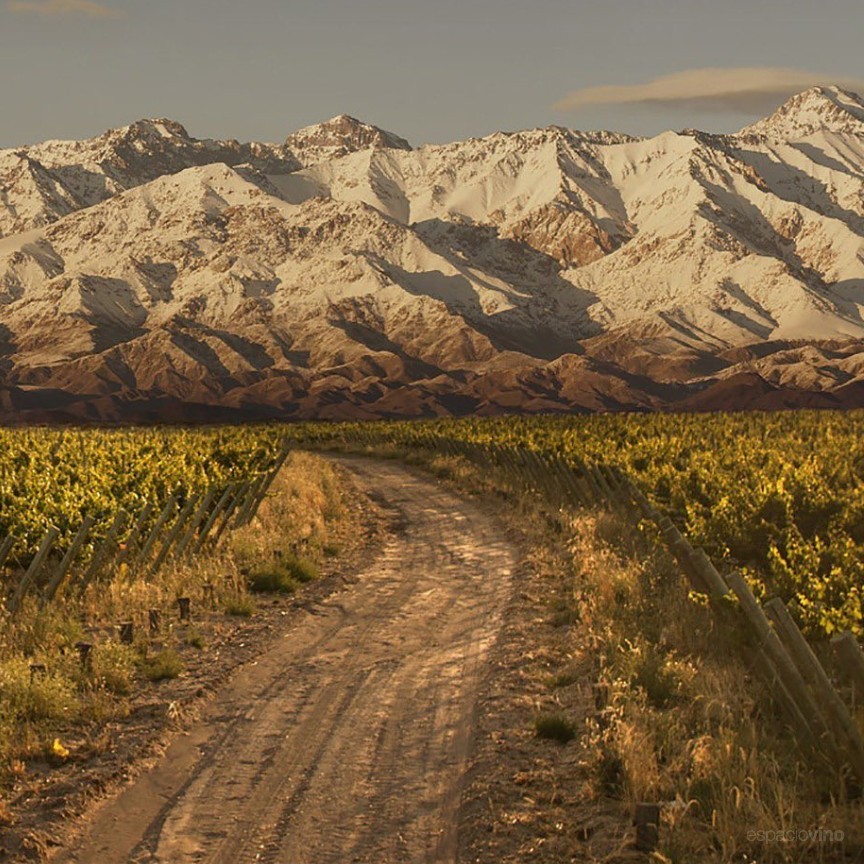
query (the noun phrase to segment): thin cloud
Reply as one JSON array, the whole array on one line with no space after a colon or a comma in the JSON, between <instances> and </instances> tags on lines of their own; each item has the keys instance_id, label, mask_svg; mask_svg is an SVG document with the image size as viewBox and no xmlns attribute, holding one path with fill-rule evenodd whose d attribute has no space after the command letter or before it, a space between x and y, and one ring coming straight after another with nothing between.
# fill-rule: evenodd
<instances>
[{"instance_id":1,"label":"thin cloud","mask_svg":"<svg viewBox=\"0 0 864 864\"><path fill-rule=\"evenodd\" d=\"M757 67L753 68L708 68L687 70L660 77L643 84L598 86L585 88L572 92L553 105L554 110L569 111L600 105L641 104L678 108L736 112L759 116L774 109L786 99L810 87L831 84L864 92L864 81L844 79L792 69Z\"/></svg>"},{"instance_id":2,"label":"thin cloud","mask_svg":"<svg viewBox=\"0 0 864 864\"><path fill-rule=\"evenodd\" d=\"M6 7L10 12L25 14L34 14L46 17L51 17L67 15L75 15L93 18L114 18L121 17L120 11L91 0L8 0Z\"/></svg>"}]
</instances>

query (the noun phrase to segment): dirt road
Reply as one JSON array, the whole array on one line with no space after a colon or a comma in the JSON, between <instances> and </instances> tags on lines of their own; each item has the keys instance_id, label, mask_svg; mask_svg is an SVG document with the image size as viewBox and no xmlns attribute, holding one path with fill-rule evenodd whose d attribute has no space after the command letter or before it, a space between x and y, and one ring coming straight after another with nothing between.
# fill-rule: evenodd
<instances>
[{"instance_id":1,"label":"dirt road","mask_svg":"<svg viewBox=\"0 0 864 864\"><path fill-rule=\"evenodd\" d=\"M253 664L242 669L210 705L199 723L172 745L160 763L100 811L80 848L57 855L55 861L106 864L147 861L168 864L314 864L455 862L461 790L472 742L473 716L486 658L498 632L516 558L497 525L478 508L394 463L345 460L360 482L393 517L393 530L377 560L338 593L314 606Z\"/></svg>"}]
</instances>

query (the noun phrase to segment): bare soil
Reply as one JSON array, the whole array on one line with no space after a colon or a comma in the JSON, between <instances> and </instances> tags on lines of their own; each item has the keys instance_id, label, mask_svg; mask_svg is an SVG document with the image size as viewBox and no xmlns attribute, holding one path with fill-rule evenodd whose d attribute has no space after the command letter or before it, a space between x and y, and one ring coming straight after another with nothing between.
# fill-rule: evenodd
<instances>
[{"instance_id":1,"label":"bare soil","mask_svg":"<svg viewBox=\"0 0 864 864\"><path fill-rule=\"evenodd\" d=\"M296 596L258 595L254 618L230 617L220 610L211 610L195 596L191 625L165 622L172 635L172 644L181 655L185 671L177 678L153 683L142 679L128 706L128 713L85 725L75 724L59 733L70 754L69 759L61 763L38 758L28 759L26 770L7 793L9 806L0 822L0 861L4 864L45 861L57 848L73 847L95 808L161 759L170 743L193 726L203 709L240 668L254 664L261 652L307 613L307 607L345 588L344 573L353 574L367 565L378 552L393 520L358 488L349 472L344 470L342 483L343 501L348 513L330 526L331 540L338 544L338 557L325 558L321 565L321 578L307 585ZM192 632L204 640L201 648L183 643Z\"/></svg>"},{"instance_id":2,"label":"bare soil","mask_svg":"<svg viewBox=\"0 0 864 864\"><path fill-rule=\"evenodd\" d=\"M375 560L359 568L331 595L309 599L262 650L227 681L183 735L174 739L161 759L113 798L91 813L80 836L51 858L64 864L119 864L124 861L323 864L330 862L456 862L460 813L476 723L476 709L509 597L519 555L485 510L392 462L345 460L359 481L389 518L389 528Z\"/></svg>"}]
</instances>

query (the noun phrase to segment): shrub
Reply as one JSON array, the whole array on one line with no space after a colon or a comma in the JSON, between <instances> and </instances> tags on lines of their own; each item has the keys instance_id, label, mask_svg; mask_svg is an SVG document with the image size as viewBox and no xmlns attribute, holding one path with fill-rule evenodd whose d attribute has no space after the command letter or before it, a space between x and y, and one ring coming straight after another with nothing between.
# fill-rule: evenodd
<instances>
[{"instance_id":1,"label":"shrub","mask_svg":"<svg viewBox=\"0 0 864 864\"><path fill-rule=\"evenodd\" d=\"M0 704L3 714L10 722L47 720L68 718L76 714L80 706L74 682L62 674L51 672L31 678L29 662L24 658L14 658L0 664Z\"/></svg>"},{"instance_id":2,"label":"shrub","mask_svg":"<svg viewBox=\"0 0 864 864\"><path fill-rule=\"evenodd\" d=\"M153 657L146 659L143 663L143 670L146 677L153 682L178 677L183 670L183 662L174 649L166 649Z\"/></svg>"},{"instance_id":3,"label":"shrub","mask_svg":"<svg viewBox=\"0 0 864 864\"><path fill-rule=\"evenodd\" d=\"M203 649L205 643L204 638L198 630L193 628L185 635L185 644L196 649Z\"/></svg>"},{"instance_id":4,"label":"shrub","mask_svg":"<svg viewBox=\"0 0 864 864\"><path fill-rule=\"evenodd\" d=\"M663 656L653 651L649 651L641 656L633 683L643 688L650 703L659 708L667 708L680 698L682 683L674 667L667 663Z\"/></svg>"},{"instance_id":5,"label":"shrub","mask_svg":"<svg viewBox=\"0 0 864 864\"><path fill-rule=\"evenodd\" d=\"M322 552L327 557L335 557L339 555L341 551L341 547L337 542L331 541L327 541L322 544Z\"/></svg>"},{"instance_id":6,"label":"shrub","mask_svg":"<svg viewBox=\"0 0 864 864\"><path fill-rule=\"evenodd\" d=\"M128 695L132 689L135 667L136 656L134 651L130 646L114 642L107 642L93 646L91 654L92 670L90 676L93 682L118 695Z\"/></svg>"},{"instance_id":7,"label":"shrub","mask_svg":"<svg viewBox=\"0 0 864 864\"><path fill-rule=\"evenodd\" d=\"M236 595L227 599L224 604L226 614L238 617L251 617L255 610L255 605L251 598L245 595Z\"/></svg>"},{"instance_id":8,"label":"shrub","mask_svg":"<svg viewBox=\"0 0 864 864\"><path fill-rule=\"evenodd\" d=\"M534 724L536 736L542 738L556 741L562 744L566 744L574 738L576 733L574 725L560 714L550 714L537 717Z\"/></svg>"},{"instance_id":9,"label":"shrub","mask_svg":"<svg viewBox=\"0 0 864 864\"><path fill-rule=\"evenodd\" d=\"M600 749L596 765L596 770L600 788L604 794L613 797L618 797L622 795L625 787L627 774L624 762L620 755L605 744Z\"/></svg>"},{"instance_id":10,"label":"shrub","mask_svg":"<svg viewBox=\"0 0 864 864\"><path fill-rule=\"evenodd\" d=\"M262 565L251 570L248 576L248 585L250 590L256 593L292 593L296 590L297 584L290 574L287 568L279 561L272 564Z\"/></svg>"},{"instance_id":11,"label":"shrub","mask_svg":"<svg viewBox=\"0 0 864 864\"><path fill-rule=\"evenodd\" d=\"M316 564L308 558L292 554L267 564L263 564L251 569L247 577L250 590L257 593L271 592L286 593L294 593L299 583L306 583L318 578L319 572Z\"/></svg>"},{"instance_id":12,"label":"shrub","mask_svg":"<svg viewBox=\"0 0 864 864\"><path fill-rule=\"evenodd\" d=\"M284 559L283 563L293 579L301 583L307 583L313 581L319 577L319 569L315 562L303 556L291 555Z\"/></svg>"}]
</instances>

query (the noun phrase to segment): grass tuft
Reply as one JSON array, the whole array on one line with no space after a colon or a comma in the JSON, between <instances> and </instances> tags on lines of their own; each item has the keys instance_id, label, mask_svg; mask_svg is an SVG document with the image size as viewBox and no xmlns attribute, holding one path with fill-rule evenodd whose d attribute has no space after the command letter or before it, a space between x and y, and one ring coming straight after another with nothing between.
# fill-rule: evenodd
<instances>
[{"instance_id":1,"label":"grass tuft","mask_svg":"<svg viewBox=\"0 0 864 864\"><path fill-rule=\"evenodd\" d=\"M189 646L200 650L204 648L205 642L203 635L196 629L192 628L186 635L184 639L185 644Z\"/></svg>"},{"instance_id":2,"label":"grass tuft","mask_svg":"<svg viewBox=\"0 0 864 864\"><path fill-rule=\"evenodd\" d=\"M177 678L183 670L183 662L174 649L165 649L153 657L143 661L143 672L148 679L154 682L169 679Z\"/></svg>"},{"instance_id":3,"label":"grass tuft","mask_svg":"<svg viewBox=\"0 0 864 864\"><path fill-rule=\"evenodd\" d=\"M93 683L117 695L125 696L132 692L135 671L136 655L133 649L129 646L114 642L106 642L93 647L91 658L91 669L89 677Z\"/></svg>"},{"instance_id":4,"label":"grass tuft","mask_svg":"<svg viewBox=\"0 0 864 864\"><path fill-rule=\"evenodd\" d=\"M537 717L534 723L535 733L537 737L555 741L562 744L566 744L576 736L576 730L573 724L560 714L548 714Z\"/></svg>"},{"instance_id":5,"label":"grass tuft","mask_svg":"<svg viewBox=\"0 0 864 864\"><path fill-rule=\"evenodd\" d=\"M583 677L576 669L566 669L546 679L550 689L561 689L573 685Z\"/></svg>"},{"instance_id":6,"label":"grass tuft","mask_svg":"<svg viewBox=\"0 0 864 864\"><path fill-rule=\"evenodd\" d=\"M225 613L231 616L250 618L254 613L256 608L253 599L245 595L238 595L227 598L224 604Z\"/></svg>"},{"instance_id":7,"label":"grass tuft","mask_svg":"<svg viewBox=\"0 0 864 864\"><path fill-rule=\"evenodd\" d=\"M310 559L292 554L269 563L259 565L251 569L248 578L248 585L250 590L256 593L276 593L291 594L295 592L299 584L310 582L318 578L319 572L317 565Z\"/></svg>"}]
</instances>

